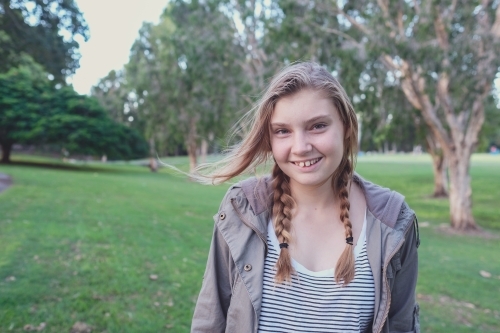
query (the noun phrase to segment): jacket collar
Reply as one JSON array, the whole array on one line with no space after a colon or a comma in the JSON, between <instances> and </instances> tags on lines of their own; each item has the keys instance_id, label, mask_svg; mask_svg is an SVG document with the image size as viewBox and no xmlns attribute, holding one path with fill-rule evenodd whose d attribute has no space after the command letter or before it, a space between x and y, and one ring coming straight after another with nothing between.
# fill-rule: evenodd
<instances>
[{"instance_id":1,"label":"jacket collar","mask_svg":"<svg viewBox=\"0 0 500 333\"><path fill-rule=\"evenodd\" d=\"M373 214L375 218L391 228L395 227L402 206L404 201L404 196L399 193L372 183L362 178L359 174L355 173L353 179L360 187L363 191L365 195L368 210ZM271 210L272 200L272 180L270 175L259 178L253 177L245 180L234 186L236 187L240 186L255 215L258 215L267 210ZM258 229L265 230L265 226L258 225ZM260 221L266 223L268 221Z\"/></svg>"}]
</instances>

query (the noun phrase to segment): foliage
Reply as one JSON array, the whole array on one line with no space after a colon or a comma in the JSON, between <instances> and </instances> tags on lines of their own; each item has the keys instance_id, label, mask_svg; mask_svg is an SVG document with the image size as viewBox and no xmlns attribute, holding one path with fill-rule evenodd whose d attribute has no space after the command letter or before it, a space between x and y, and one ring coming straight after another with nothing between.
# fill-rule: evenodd
<instances>
[{"instance_id":1,"label":"foliage","mask_svg":"<svg viewBox=\"0 0 500 333\"><path fill-rule=\"evenodd\" d=\"M492 91L492 84L500 64L500 60L497 56L500 49L500 7L497 1L478 1L460 0L451 2L426 0L412 1L400 1L395 5L386 0L363 0L359 1L336 1L324 7L337 22L330 31L346 44L351 45L362 51L362 56L370 61L379 61L386 67L389 83L399 85L406 98L419 112L430 130L431 145L442 149L444 158L448 161L450 181L450 221L453 227L459 229L476 229L471 207L471 194L469 169L470 157L477 146L479 136L485 117L485 99Z\"/></svg>"},{"instance_id":2,"label":"foliage","mask_svg":"<svg viewBox=\"0 0 500 333\"><path fill-rule=\"evenodd\" d=\"M68 332L76 321L86 322L98 332L188 332L195 300L201 284L213 227L212 215L216 213L227 186L202 186L166 172L150 173L147 168L128 165L89 164L78 166L37 160L38 164L46 162L47 168L1 165L0 172L13 175L15 185L0 195L0 245L0 331L21 333L25 324L38 325L45 321L47 332ZM439 225L448 221L448 201L431 199L427 196L433 188L429 156L393 155L373 155L359 157L357 171L368 179L402 192L419 217L421 237L419 275L417 297L421 307L422 332L448 333L499 332L500 306L493 295L498 294L499 258L499 238L468 237L444 233ZM500 188L491 180L497 177L500 160L495 156L473 156L474 210L478 223L498 237L500 216L497 206ZM165 161L186 170L188 166L187 158L169 159ZM480 269L493 273L493 278L483 278L479 273ZM29 159L14 155L13 160L29 162ZM158 280L150 280L150 274L158 274Z\"/></svg>"},{"instance_id":3,"label":"foliage","mask_svg":"<svg viewBox=\"0 0 500 333\"><path fill-rule=\"evenodd\" d=\"M133 103L130 102L129 92L123 69L119 71L111 70L107 76L101 79L96 86L92 87L91 95L96 98L104 109L113 120L118 123L135 125L138 122L129 121L129 117L133 117L132 121L136 119L135 115Z\"/></svg>"},{"instance_id":4,"label":"foliage","mask_svg":"<svg viewBox=\"0 0 500 333\"><path fill-rule=\"evenodd\" d=\"M237 88L241 79L240 69L236 64L235 56L239 48L233 41L234 32L228 24L229 20L218 8L218 3L212 1L206 2L192 1L188 3L181 1L174 1L165 11L158 25L144 24L137 39L132 48L130 60L125 70L126 80L134 100L139 120L143 122L143 130L147 138L157 141L168 142L175 147L181 141L189 153L194 157L201 141L210 141L227 129L230 122L234 120L234 112L237 108Z\"/></svg>"},{"instance_id":5,"label":"foliage","mask_svg":"<svg viewBox=\"0 0 500 333\"><path fill-rule=\"evenodd\" d=\"M112 159L125 158L125 159L144 156L146 147L144 141L138 133L122 125L116 124L109 119L104 111L95 100L86 96L79 95L70 87L54 88L41 67L32 61L27 60L25 65L11 69L6 73L0 75L0 143L2 147L4 162L8 162L10 149L14 143L37 144L56 144L69 153L76 153L99 156L105 154Z\"/></svg>"},{"instance_id":6,"label":"foliage","mask_svg":"<svg viewBox=\"0 0 500 333\"><path fill-rule=\"evenodd\" d=\"M237 91L254 95L263 89L268 76L283 64L302 59L318 61L337 76L355 103L362 123L362 147L369 149L402 149L408 151L418 144L425 147L434 157L436 193L446 193L441 177L444 165L449 167L450 222L457 229L472 229L476 227L472 213L469 167L471 154L477 149L485 116L494 117L492 124L500 118L496 112L486 111L486 98L492 94L492 84L500 64L500 5L494 1L400 1L394 6L387 0L337 1L314 0L306 3L289 0L259 1L234 1L214 0L202 3L179 0L170 4L159 26L145 25L134 47L126 73L138 110L138 117L150 142L151 154L155 142L183 142L194 168L200 142L210 141L236 117L228 111L238 105ZM482 134L495 140L495 129L486 129ZM223 64L233 64L232 71L220 65L223 57ZM246 102L254 102L247 95Z\"/></svg>"},{"instance_id":7,"label":"foliage","mask_svg":"<svg viewBox=\"0 0 500 333\"><path fill-rule=\"evenodd\" d=\"M489 148L493 145L500 149L500 105L497 104L497 99L495 99L490 95L486 101L485 112L485 116L486 120L481 132L480 139L480 143L477 151L489 151Z\"/></svg>"},{"instance_id":8,"label":"foliage","mask_svg":"<svg viewBox=\"0 0 500 333\"><path fill-rule=\"evenodd\" d=\"M89 35L87 25L74 0L34 0L30 1L24 0L0 0L0 60L0 72L6 72L11 68L18 66L20 57L24 54L29 56L44 67L46 71L52 75L55 83L64 83L64 78L73 73L79 67L78 38L80 37L87 41Z\"/></svg>"}]
</instances>

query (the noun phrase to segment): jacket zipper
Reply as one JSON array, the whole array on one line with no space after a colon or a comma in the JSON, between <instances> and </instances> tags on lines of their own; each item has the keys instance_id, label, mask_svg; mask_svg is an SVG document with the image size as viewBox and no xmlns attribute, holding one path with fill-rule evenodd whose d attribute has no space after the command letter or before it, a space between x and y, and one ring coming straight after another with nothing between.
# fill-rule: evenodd
<instances>
[{"instance_id":1,"label":"jacket zipper","mask_svg":"<svg viewBox=\"0 0 500 333\"><path fill-rule=\"evenodd\" d=\"M383 327L383 322L384 324L386 319L387 319L390 306L391 298L391 293L389 292L389 286L386 273L387 267L390 262L394 256L400 249L405 241L401 241L398 245L391 253L387 261L384 265L383 269L384 281L386 287L386 291L388 292L388 300L381 323L379 327L375 332L376 333L380 333ZM416 217L417 216L413 215L413 222L408 225L404 232L404 236L410 227L414 225L414 221Z\"/></svg>"},{"instance_id":2,"label":"jacket zipper","mask_svg":"<svg viewBox=\"0 0 500 333\"><path fill-rule=\"evenodd\" d=\"M260 232L260 231L256 229L254 225L248 222L243 216L243 215L239 209L236 205L234 201L234 198L231 198L231 203L234 209L237 213L242 222L254 231L262 241L265 247L265 252L266 256L268 252L268 247L267 242L264 237Z\"/></svg>"}]
</instances>

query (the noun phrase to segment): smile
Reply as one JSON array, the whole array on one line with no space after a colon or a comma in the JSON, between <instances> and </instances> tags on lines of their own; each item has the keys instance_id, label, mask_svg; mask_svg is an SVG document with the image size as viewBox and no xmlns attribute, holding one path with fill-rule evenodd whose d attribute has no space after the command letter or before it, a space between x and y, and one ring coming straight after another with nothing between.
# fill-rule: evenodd
<instances>
[{"instance_id":1,"label":"smile","mask_svg":"<svg viewBox=\"0 0 500 333\"><path fill-rule=\"evenodd\" d=\"M322 158L317 158L310 160L306 161L296 162L291 162L298 166L301 167L308 167L317 163Z\"/></svg>"}]
</instances>

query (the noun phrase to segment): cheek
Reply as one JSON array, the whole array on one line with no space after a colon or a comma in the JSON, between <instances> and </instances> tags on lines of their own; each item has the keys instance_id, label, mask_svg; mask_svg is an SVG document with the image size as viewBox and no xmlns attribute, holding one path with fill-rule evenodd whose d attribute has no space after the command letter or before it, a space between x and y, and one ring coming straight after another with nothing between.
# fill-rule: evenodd
<instances>
[{"instance_id":1,"label":"cheek","mask_svg":"<svg viewBox=\"0 0 500 333\"><path fill-rule=\"evenodd\" d=\"M277 162L282 162L283 159L287 159L288 155L286 146L283 141L284 140L271 140L271 151L274 157Z\"/></svg>"}]
</instances>

